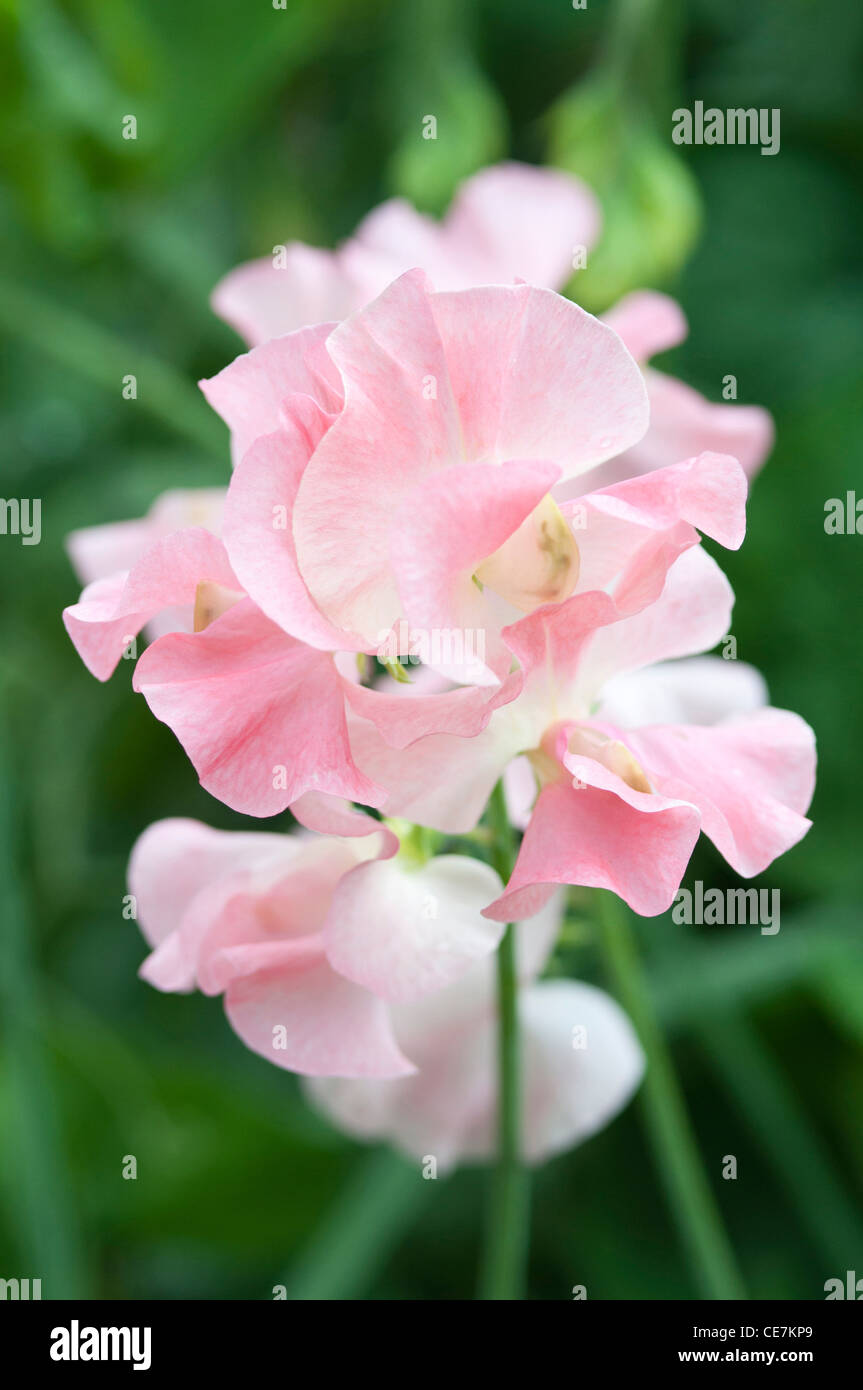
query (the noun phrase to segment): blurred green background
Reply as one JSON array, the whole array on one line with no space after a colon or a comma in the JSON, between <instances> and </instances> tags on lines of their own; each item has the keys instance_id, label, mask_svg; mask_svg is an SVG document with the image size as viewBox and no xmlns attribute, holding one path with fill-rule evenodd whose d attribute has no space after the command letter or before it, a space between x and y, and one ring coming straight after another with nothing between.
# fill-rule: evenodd
<instances>
[{"instance_id":1,"label":"blurred green background","mask_svg":"<svg viewBox=\"0 0 863 1390\"><path fill-rule=\"evenodd\" d=\"M62 546L69 529L142 514L160 490L227 481L226 433L194 387L242 346L207 308L210 288L232 264L294 237L330 246L393 190L439 212L460 177L501 156L561 163L594 179L606 205L607 233L579 293L598 312L621 290L648 283L672 289L687 310L692 336L664 364L715 400L732 372L742 401L766 404L777 418L778 446L753 490L745 548L722 560L736 589L738 655L766 672L774 704L799 710L816 728L821 757L812 833L761 881L782 891L782 931L674 926L668 917L637 922L654 1007L670 1041L704 1166L751 1298L822 1298L825 1279L863 1268L863 943L861 939L861 537L825 535L824 501L863 485L863 280L860 262L863 10L855 0L593 1L582 11L563 0L421 0L289 0L285 10L227 0L0 0L1 190L2 495L42 498L42 544L0 536L3 701L0 883L3 1043L0 1061L0 1277L42 1277L44 1297L269 1298L278 1282L294 1297L441 1299L472 1297L487 1178L475 1169L430 1184L388 1155L354 1146L306 1109L295 1080L246 1051L229 1030L218 1000L160 995L136 979L143 942L121 913L126 855L139 831L159 816L190 815L227 828L242 822L202 791L173 737L131 692L128 663L103 687L88 677L61 628L60 611L79 591ZM677 1224L636 1103L593 1141L542 1169L535 1182L530 1296L565 1300L580 1282L592 1298L685 1298L704 1291ZM693 103L781 108L781 152L671 145L671 109ZM575 918L556 967L612 986L593 925ZM728 887L736 880L709 845L701 844L686 880ZM438 142L418 138L423 114L438 115ZM123 374L138 375L138 402L121 400ZM122 116L137 115L138 141L120 139ZM723 1155L738 1156L738 1181L721 1180ZM120 1177L125 1154L138 1157L138 1181Z\"/></svg>"}]
</instances>

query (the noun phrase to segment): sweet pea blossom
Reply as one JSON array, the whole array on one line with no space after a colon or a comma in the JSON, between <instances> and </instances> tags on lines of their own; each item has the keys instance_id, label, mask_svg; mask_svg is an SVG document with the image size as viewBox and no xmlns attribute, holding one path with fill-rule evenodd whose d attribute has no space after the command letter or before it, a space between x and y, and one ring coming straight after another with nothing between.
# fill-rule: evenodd
<instances>
[{"instance_id":1,"label":"sweet pea blossom","mask_svg":"<svg viewBox=\"0 0 863 1390\"><path fill-rule=\"evenodd\" d=\"M248 1047L278 1065L306 1075L375 1078L405 1076L415 1071L412 1043L397 1040L392 1012L413 1009L418 999L448 988L497 946L502 928L481 916L481 907L502 885L491 867L468 856L442 855L418 866L403 852L393 831L365 816L342 811L339 836L220 832L192 820L170 819L151 825L137 841L130 860L129 883L141 929L153 950L140 969L142 977L160 990L223 994L228 1022Z\"/></svg>"},{"instance_id":2,"label":"sweet pea blossom","mask_svg":"<svg viewBox=\"0 0 863 1390\"><path fill-rule=\"evenodd\" d=\"M329 251L294 242L269 257L233 269L213 292L212 307L252 346L312 324L344 319L372 300L403 272L418 266L425 269L440 289L463 289L479 284L512 282L516 277L547 288L560 289L572 275L575 250L593 245L600 224L597 199L581 181L559 171L509 162L483 169L461 184L446 218L440 223L417 212L405 199L393 198L372 211L338 250Z\"/></svg>"},{"instance_id":3,"label":"sweet pea blossom","mask_svg":"<svg viewBox=\"0 0 863 1390\"><path fill-rule=\"evenodd\" d=\"M547 488L563 472L589 467L642 432L647 419L641 374L613 332L553 293L516 285L437 295L419 273L409 273L346 324L302 331L259 347L204 386L231 424L239 460L226 501L222 540L198 527L163 536L129 570L89 585L64 620L90 671L105 680L133 635L167 608L192 607L194 630L160 637L138 660L133 683L183 743L205 787L240 812L272 815L314 790L380 807L391 789L356 761L352 731L370 723L397 749L430 733L473 737L522 687L504 631L536 606L596 587L617 587L616 603L628 612L655 598L671 558L699 540L697 526L727 545L740 544L745 481L735 461L714 455L686 461L637 486L650 499L632 504L626 487L557 507ZM472 628L484 637L482 660L440 662L443 673L475 684L406 703L359 684L355 659L402 629L456 633ZM644 562L638 583L617 583L637 555ZM437 391L425 396L421 385L433 368Z\"/></svg>"},{"instance_id":4,"label":"sweet pea blossom","mask_svg":"<svg viewBox=\"0 0 863 1390\"><path fill-rule=\"evenodd\" d=\"M539 610L503 633L519 661L523 683L517 699L497 710L466 751L463 741L447 736L423 737L397 753L367 728L353 740L360 762L394 787L387 809L452 833L467 831L479 816L494 784L513 760L520 760L509 789L527 829L506 892L486 911L498 921L528 917L546 902L555 885L565 883L610 888L644 916L669 908L701 829L739 875L751 877L800 840L810 826L805 814L813 791L815 759L813 731L795 714L765 706L763 685L755 674L718 659L692 667L676 660L711 648L727 633L732 603L731 589L715 562L699 547L690 547L673 560L658 599L626 615L611 595L596 589ZM533 775L532 791L525 791L525 757ZM658 475L628 484L643 487ZM629 585L640 583L637 572L630 572Z\"/></svg>"},{"instance_id":5,"label":"sweet pea blossom","mask_svg":"<svg viewBox=\"0 0 863 1390\"><path fill-rule=\"evenodd\" d=\"M387 1140L414 1158L435 1157L439 1174L460 1161L487 1160L495 1151L497 1107L495 979L492 961L484 957L453 985L412 1005L394 1005L390 1015L398 1044L418 1065L413 1075L386 1081L321 1077L303 1082L308 1098L342 1129L362 1140ZM563 897L558 893L518 935L519 1013L523 1082L521 1134L523 1159L533 1165L584 1140L605 1125L624 1107L641 1080L645 1059L631 1024L614 1000L598 988L567 979L537 980L556 939Z\"/></svg>"}]
</instances>

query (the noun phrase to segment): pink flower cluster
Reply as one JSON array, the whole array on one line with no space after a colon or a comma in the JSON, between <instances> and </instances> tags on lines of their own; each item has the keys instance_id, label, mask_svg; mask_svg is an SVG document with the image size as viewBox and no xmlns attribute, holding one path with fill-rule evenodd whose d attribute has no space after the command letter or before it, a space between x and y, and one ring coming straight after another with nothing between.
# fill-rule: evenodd
<instances>
[{"instance_id":1,"label":"pink flower cluster","mask_svg":"<svg viewBox=\"0 0 863 1390\"><path fill-rule=\"evenodd\" d=\"M76 533L70 550L87 587L64 621L92 674L105 680L142 627L154 639L137 661L133 685L180 740L206 789L235 810L261 818L289 809L317 838L219 834L185 822L161 822L138 842L131 876L153 952L144 975L159 987L224 993L230 1022L253 1049L312 1078L315 1097L352 1129L451 1156L486 1151L492 1115L490 959L503 921L537 918L523 933L525 980L534 980L553 941L560 884L608 887L646 916L669 907L701 829L740 875L755 875L805 834L814 774L813 734L797 715L771 708L752 668L704 655L728 633L733 593L700 537L734 549L743 542L747 481L771 446L771 419L759 408L716 404L644 364L686 333L678 306L655 292L632 295L601 322L555 292L570 276L572 246L592 241L599 221L589 192L561 174L506 164L470 179L441 225L397 200L380 207L336 253L291 245L280 260L241 267L218 286L213 303L253 346L201 388L230 428L235 468L226 494L169 494L144 521ZM566 1145L610 1116L637 1082L641 1058L627 1022L608 998L575 983L534 983L523 991L534 1157ZM463 855L407 864L392 835L350 802L453 835L473 830L501 776L524 840L509 883ZM559 1039L585 1016L603 1043L581 1057Z\"/></svg>"}]
</instances>

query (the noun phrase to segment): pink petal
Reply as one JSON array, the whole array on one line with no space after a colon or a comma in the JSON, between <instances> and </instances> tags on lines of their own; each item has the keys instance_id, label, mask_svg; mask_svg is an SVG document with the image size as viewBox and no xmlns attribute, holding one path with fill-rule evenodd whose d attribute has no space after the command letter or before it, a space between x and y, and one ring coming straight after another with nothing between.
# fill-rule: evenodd
<instances>
[{"instance_id":1,"label":"pink petal","mask_svg":"<svg viewBox=\"0 0 863 1390\"><path fill-rule=\"evenodd\" d=\"M459 688L427 695L405 693L405 687L398 687L397 692L390 693L353 684L346 689L346 698L353 711L363 719L371 722L388 745L396 749L403 749L427 736L435 734L452 734L464 739L473 738L486 728L494 711L515 698L524 684L517 671L493 688L479 686Z\"/></svg>"},{"instance_id":2,"label":"pink petal","mask_svg":"<svg viewBox=\"0 0 863 1390\"><path fill-rule=\"evenodd\" d=\"M284 263L276 266L271 256L239 265L218 283L210 297L213 311L228 323L251 345L260 344L311 325L341 320L361 305L363 299L338 253L294 242L285 247Z\"/></svg>"},{"instance_id":3,"label":"pink petal","mask_svg":"<svg viewBox=\"0 0 863 1390\"><path fill-rule=\"evenodd\" d=\"M478 823L493 788L506 765L518 750L518 734L504 728L501 736L490 726L474 737L465 738L436 733L420 739L403 749L391 747L372 724L365 720L353 719L350 726L351 753L360 769L378 785L387 789L383 809L387 815L399 816L450 834L468 833Z\"/></svg>"},{"instance_id":4,"label":"pink petal","mask_svg":"<svg viewBox=\"0 0 863 1390\"><path fill-rule=\"evenodd\" d=\"M296 499L294 530L300 569L319 608L338 626L363 634L371 644L401 616L390 564L390 540L395 512L418 481L460 457L458 422L448 380L445 351L435 323L424 275L413 271L390 286L381 297L332 333L327 347L344 380L345 405L307 466Z\"/></svg>"},{"instance_id":5,"label":"pink petal","mask_svg":"<svg viewBox=\"0 0 863 1390\"><path fill-rule=\"evenodd\" d=\"M508 921L526 916L543 904L543 894L536 891L550 884L570 884L611 889L641 915L654 916L670 907L698 837L700 817L696 809L680 800L636 791L590 758L582 757L576 762L582 787L550 782L540 793L507 888L484 912L494 921Z\"/></svg>"},{"instance_id":6,"label":"pink petal","mask_svg":"<svg viewBox=\"0 0 863 1390\"><path fill-rule=\"evenodd\" d=\"M591 247L598 234L600 217L597 201L587 185L560 171L511 162L485 168L464 182L456 196L446 220L444 238L451 268L448 278L421 261L440 289L461 289L477 283L507 283L517 278L546 288L559 289L572 275L575 249Z\"/></svg>"},{"instance_id":7,"label":"pink petal","mask_svg":"<svg viewBox=\"0 0 863 1390\"><path fill-rule=\"evenodd\" d=\"M469 460L545 459L560 466L564 477L580 474L622 451L642 436L649 420L642 376L614 332L569 301L548 290L518 284L512 287L487 287L433 295L433 312L446 350L449 373L460 416L465 455Z\"/></svg>"},{"instance_id":8,"label":"pink petal","mask_svg":"<svg viewBox=\"0 0 863 1390\"><path fill-rule=\"evenodd\" d=\"M303 827L324 834L349 838L377 834L382 837L381 858L389 858L398 852L400 846L396 835L386 826L362 812L354 809L348 801L320 792L308 791L290 805L291 813Z\"/></svg>"},{"instance_id":9,"label":"pink petal","mask_svg":"<svg viewBox=\"0 0 863 1390\"><path fill-rule=\"evenodd\" d=\"M161 639L138 660L134 686L144 694L155 716L170 726L192 760L204 788L236 810L259 816L274 815L311 789L374 806L384 793L359 772L350 756L344 708L344 685L330 657L288 637L245 599L196 635L175 634Z\"/></svg>"},{"instance_id":10,"label":"pink petal","mask_svg":"<svg viewBox=\"0 0 863 1390\"><path fill-rule=\"evenodd\" d=\"M213 378L202 380L199 385L208 401L230 428L232 437L232 456L236 465L256 438L274 433L283 424L283 411L290 397L299 394L310 396L324 414L332 415L342 407L341 382L325 346L334 326L330 323L320 323L265 343L238 357Z\"/></svg>"},{"instance_id":11,"label":"pink petal","mask_svg":"<svg viewBox=\"0 0 863 1390\"><path fill-rule=\"evenodd\" d=\"M334 972L322 956L315 964L311 960L301 969L292 969L294 962L287 960L285 969L273 964L258 973L239 977L230 984L225 996L225 1010L232 1027L251 1050L277 1065L310 1076L373 1077L401 1077L416 1070L402 1054L394 1037L386 1004Z\"/></svg>"},{"instance_id":12,"label":"pink petal","mask_svg":"<svg viewBox=\"0 0 863 1390\"><path fill-rule=\"evenodd\" d=\"M694 654L710 649L728 632L733 601L730 585L714 560L699 545L684 551L671 566L659 597L636 612L611 625L599 627L584 645L577 677L579 689L592 700L611 677L665 660ZM564 639L565 624L562 620L558 643Z\"/></svg>"},{"instance_id":13,"label":"pink petal","mask_svg":"<svg viewBox=\"0 0 863 1390\"><path fill-rule=\"evenodd\" d=\"M66 609L63 616L67 630L86 666L100 681L108 678L131 640L160 610L178 605L193 605L199 583L205 580L238 592L240 586L230 566L222 543L201 527L172 533L150 547L127 575L121 574L95 581L84 590L78 603Z\"/></svg>"},{"instance_id":14,"label":"pink petal","mask_svg":"<svg viewBox=\"0 0 863 1390\"><path fill-rule=\"evenodd\" d=\"M604 525L613 530L613 523L652 530L671 529L681 521L686 521L727 548L738 549L745 535L745 506L748 487L746 477L737 460L727 455L704 453L695 457L586 495L563 506L564 515L570 515L580 507L587 509L582 562L583 571L591 560L596 531ZM579 584L586 584L583 573Z\"/></svg>"},{"instance_id":15,"label":"pink petal","mask_svg":"<svg viewBox=\"0 0 863 1390\"><path fill-rule=\"evenodd\" d=\"M358 649L363 644L330 624L317 608L298 569L292 525L294 503L303 472L326 427L321 411L308 396L293 397L283 415L282 429L255 440L236 467L226 502L224 529L226 547L243 585L264 613L287 632L314 647L326 650Z\"/></svg>"},{"instance_id":16,"label":"pink petal","mask_svg":"<svg viewBox=\"0 0 863 1390\"><path fill-rule=\"evenodd\" d=\"M469 633L477 653L474 662L449 667L433 660L435 668L465 683L494 683L509 667L509 654L499 636L487 598L479 591L473 577L477 568L513 535L557 480L560 471L552 464L511 462L500 465L476 464L438 472L405 500L397 517L390 551L402 606L409 626L426 634Z\"/></svg>"},{"instance_id":17,"label":"pink petal","mask_svg":"<svg viewBox=\"0 0 863 1390\"><path fill-rule=\"evenodd\" d=\"M650 427L642 439L614 462L615 478L644 473L683 458L706 452L731 455L738 459L748 477L753 477L771 450L774 435L773 422L768 412L757 406L710 402L691 387L667 375L651 370L645 374L650 402Z\"/></svg>"},{"instance_id":18,"label":"pink petal","mask_svg":"<svg viewBox=\"0 0 863 1390\"><path fill-rule=\"evenodd\" d=\"M636 291L623 298L604 316L604 320L621 338L638 363L645 363L653 356L676 346L686 338L688 331L686 319L679 305L669 296L653 291Z\"/></svg>"},{"instance_id":19,"label":"pink petal","mask_svg":"<svg viewBox=\"0 0 863 1390\"><path fill-rule=\"evenodd\" d=\"M130 856L128 878L130 892L136 899L137 921L148 942L155 946L179 928L184 913L196 894L217 878L229 874L263 851L270 854L287 843L285 837L269 834L218 831L198 821L180 818L169 818L150 825L137 840Z\"/></svg>"},{"instance_id":20,"label":"pink petal","mask_svg":"<svg viewBox=\"0 0 863 1390\"><path fill-rule=\"evenodd\" d=\"M628 731L625 743L646 770L660 795L685 799L700 809L703 829L735 871L747 878L761 872L777 857L798 842L811 826L804 814L811 800L815 773L815 749L813 732L799 716L783 710L765 709L712 727L696 726L659 727Z\"/></svg>"},{"instance_id":21,"label":"pink petal","mask_svg":"<svg viewBox=\"0 0 863 1390\"><path fill-rule=\"evenodd\" d=\"M439 469L466 462L545 459L569 473L586 470L638 438L646 426L646 398L640 374L615 334L559 295L525 286L492 287L446 294L431 293L422 275L413 272L399 279L373 304L334 331L327 345L345 380L345 408L317 448L300 484L294 516L299 567L317 604L334 623L373 638L399 619L398 598L389 563L393 516L413 491Z\"/></svg>"}]
</instances>

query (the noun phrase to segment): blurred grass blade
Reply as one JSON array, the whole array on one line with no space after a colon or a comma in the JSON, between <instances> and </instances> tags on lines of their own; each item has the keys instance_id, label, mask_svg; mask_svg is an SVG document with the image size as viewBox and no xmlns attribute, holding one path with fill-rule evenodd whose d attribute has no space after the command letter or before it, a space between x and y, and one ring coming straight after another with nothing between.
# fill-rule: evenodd
<instances>
[{"instance_id":1,"label":"blurred grass blade","mask_svg":"<svg viewBox=\"0 0 863 1390\"><path fill-rule=\"evenodd\" d=\"M657 949L650 964L651 990L661 1022L670 1030L684 1029L703 1020L704 1016L725 1013L729 999L748 1006L773 997L801 981L820 981L828 971L847 980L853 965L858 974L863 970L863 947L859 927L859 903L849 899L835 899L782 917L782 933L766 951L763 936L742 936L711 942L708 955L700 946L676 936L673 949Z\"/></svg>"},{"instance_id":2,"label":"blurred grass blade","mask_svg":"<svg viewBox=\"0 0 863 1390\"><path fill-rule=\"evenodd\" d=\"M863 1223L834 1170L830 1157L822 1146L814 1128L800 1108L786 1077L775 1063L742 1013L727 1008L723 1016L695 1029L712 1066L745 1117L793 1205L799 1221L827 1263L827 1274L855 1267L863 1247Z\"/></svg>"},{"instance_id":3,"label":"blurred grass blade","mask_svg":"<svg viewBox=\"0 0 863 1390\"><path fill-rule=\"evenodd\" d=\"M376 1152L362 1164L319 1228L306 1254L300 1257L286 1283L288 1300L323 1301L361 1298L428 1199L433 1184L423 1179L419 1167L387 1149Z\"/></svg>"},{"instance_id":4,"label":"blurred grass blade","mask_svg":"<svg viewBox=\"0 0 863 1390\"><path fill-rule=\"evenodd\" d=\"M746 1298L741 1277L707 1178L669 1052L660 1025L629 922L628 909L612 892L597 892L601 930L606 960L620 1002L630 1015L648 1059L640 1096L647 1132L672 1214L704 1298L715 1300Z\"/></svg>"},{"instance_id":5,"label":"blurred grass blade","mask_svg":"<svg viewBox=\"0 0 863 1390\"><path fill-rule=\"evenodd\" d=\"M226 430L197 390L170 367L70 308L59 305L27 288L0 281L0 323L10 335L21 337L60 362L112 392L120 400L123 375L135 374L138 385L136 406L206 451L226 457Z\"/></svg>"},{"instance_id":6,"label":"blurred grass blade","mask_svg":"<svg viewBox=\"0 0 863 1390\"><path fill-rule=\"evenodd\" d=\"M52 1080L39 1030L41 1015L33 947L33 930L20 882L16 857L19 820L11 801L13 781L9 755L10 745L5 720L0 725L0 922L0 994L5 1045L6 1117L4 1128L3 1166L9 1194L8 1209L20 1242L22 1266L2 1271L6 1277L41 1278L43 1299L83 1298L88 1296L76 1220L70 1205L72 1185L66 1169Z\"/></svg>"}]
</instances>

